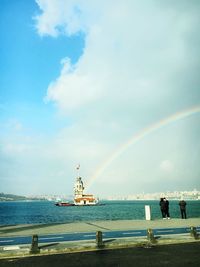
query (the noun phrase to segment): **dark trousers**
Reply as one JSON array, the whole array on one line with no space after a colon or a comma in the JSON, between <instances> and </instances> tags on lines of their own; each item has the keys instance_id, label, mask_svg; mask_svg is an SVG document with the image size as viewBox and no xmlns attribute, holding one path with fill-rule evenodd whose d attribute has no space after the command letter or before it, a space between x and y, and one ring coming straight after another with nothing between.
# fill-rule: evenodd
<instances>
[{"instance_id":1,"label":"dark trousers","mask_svg":"<svg viewBox=\"0 0 200 267\"><path fill-rule=\"evenodd\" d=\"M181 215L182 219L186 219L186 210L184 209L180 209L181 213Z\"/></svg>"},{"instance_id":2,"label":"dark trousers","mask_svg":"<svg viewBox=\"0 0 200 267\"><path fill-rule=\"evenodd\" d=\"M163 209L161 209L162 217L163 218L170 217L169 212L169 210Z\"/></svg>"},{"instance_id":3,"label":"dark trousers","mask_svg":"<svg viewBox=\"0 0 200 267\"><path fill-rule=\"evenodd\" d=\"M168 208L166 211L166 216L169 218L170 217L169 210Z\"/></svg>"},{"instance_id":4,"label":"dark trousers","mask_svg":"<svg viewBox=\"0 0 200 267\"><path fill-rule=\"evenodd\" d=\"M166 217L166 213L164 209L161 209L162 218L165 218Z\"/></svg>"}]
</instances>

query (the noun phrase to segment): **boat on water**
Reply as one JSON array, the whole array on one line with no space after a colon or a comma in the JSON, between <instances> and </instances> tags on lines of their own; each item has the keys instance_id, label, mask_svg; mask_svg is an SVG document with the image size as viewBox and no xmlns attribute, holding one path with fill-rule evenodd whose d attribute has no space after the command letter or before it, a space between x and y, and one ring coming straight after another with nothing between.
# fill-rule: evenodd
<instances>
[{"instance_id":1,"label":"boat on water","mask_svg":"<svg viewBox=\"0 0 200 267\"><path fill-rule=\"evenodd\" d=\"M58 202L54 204L57 206L74 206L74 203L64 202Z\"/></svg>"}]
</instances>

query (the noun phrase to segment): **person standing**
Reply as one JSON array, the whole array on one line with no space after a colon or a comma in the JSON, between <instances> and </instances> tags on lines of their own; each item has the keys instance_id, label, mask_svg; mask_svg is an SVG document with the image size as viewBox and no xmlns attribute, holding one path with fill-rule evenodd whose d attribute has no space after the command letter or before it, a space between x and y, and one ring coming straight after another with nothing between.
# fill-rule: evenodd
<instances>
[{"instance_id":1,"label":"person standing","mask_svg":"<svg viewBox=\"0 0 200 267\"><path fill-rule=\"evenodd\" d=\"M164 203L165 208L165 212L167 219L170 219L169 208L169 201L165 198L163 199L165 204Z\"/></svg>"},{"instance_id":2,"label":"person standing","mask_svg":"<svg viewBox=\"0 0 200 267\"><path fill-rule=\"evenodd\" d=\"M163 198L160 198L160 202L159 203L162 216L163 219L166 219L166 212L165 207L165 203Z\"/></svg>"},{"instance_id":3,"label":"person standing","mask_svg":"<svg viewBox=\"0 0 200 267\"><path fill-rule=\"evenodd\" d=\"M182 219L186 219L186 206L187 204L182 198L179 203L181 215Z\"/></svg>"}]
</instances>

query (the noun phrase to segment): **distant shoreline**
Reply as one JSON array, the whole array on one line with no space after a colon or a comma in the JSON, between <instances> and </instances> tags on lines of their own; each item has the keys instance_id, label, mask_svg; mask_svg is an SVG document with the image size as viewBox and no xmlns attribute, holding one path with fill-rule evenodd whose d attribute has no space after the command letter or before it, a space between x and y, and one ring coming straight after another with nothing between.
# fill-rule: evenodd
<instances>
[{"instance_id":1,"label":"distant shoreline","mask_svg":"<svg viewBox=\"0 0 200 267\"><path fill-rule=\"evenodd\" d=\"M125 196L111 196L103 198L99 197L100 202L101 201L148 201L159 200L161 196L163 196L167 197L167 199L171 201L175 200L177 201L183 198L188 201L193 200L200 200L200 191L196 190L190 191L184 191L164 192L140 194L136 194ZM0 193L0 202L19 201L51 201L55 202L64 201L73 201L73 195L40 195L24 196L12 194L2 193Z\"/></svg>"}]
</instances>

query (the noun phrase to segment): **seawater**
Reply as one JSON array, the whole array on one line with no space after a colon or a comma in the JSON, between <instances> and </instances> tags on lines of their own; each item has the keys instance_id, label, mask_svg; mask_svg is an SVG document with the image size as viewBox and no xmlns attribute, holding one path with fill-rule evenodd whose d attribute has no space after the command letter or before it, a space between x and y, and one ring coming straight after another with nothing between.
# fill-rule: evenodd
<instances>
[{"instance_id":1,"label":"seawater","mask_svg":"<svg viewBox=\"0 0 200 267\"><path fill-rule=\"evenodd\" d=\"M65 223L74 222L88 221L111 220L130 220L145 219L145 205L150 205L151 211L152 219L161 219L161 214L159 205L159 201L105 201L101 203L106 205L96 206L87 206L77 207L79 206L62 207L54 206L55 202L45 201L17 201L15 202L0 202L0 225L31 224ZM187 214L188 218L200 217L200 201L187 201ZM172 200L170 202L170 214L171 218L180 218L180 212L178 204L178 201Z\"/></svg>"}]
</instances>

